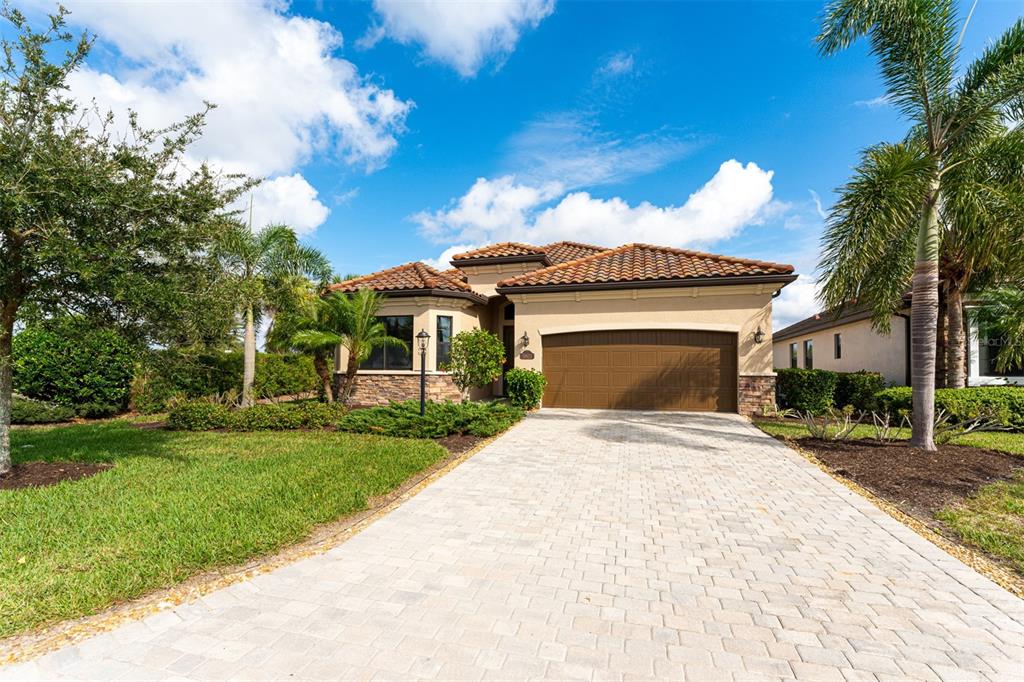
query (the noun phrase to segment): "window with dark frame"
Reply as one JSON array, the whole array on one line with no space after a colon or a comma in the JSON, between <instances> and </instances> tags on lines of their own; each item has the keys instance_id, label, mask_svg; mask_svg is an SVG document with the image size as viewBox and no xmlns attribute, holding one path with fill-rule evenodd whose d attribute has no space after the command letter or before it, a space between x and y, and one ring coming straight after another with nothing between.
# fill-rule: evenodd
<instances>
[{"instance_id":1,"label":"window with dark frame","mask_svg":"<svg viewBox=\"0 0 1024 682\"><path fill-rule=\"evenodd\" d=\"M798 368L799 364L798 357L798 346L796 342L792 342L794 343L789 344L790 362L790 368Z\"/></svg>"},{"instance_id":2,"label":"window with dark frame","mask_svg":"<svg viewBox=\"0 0 1024 682\"><path fill-rule=\"evenodd\" d=\"M383 316L376 318L384 324L388 335L403 341L406 347L390 346L374 348L367 360L360 365L360 369L371 370L412 370L413 326L413 316Z\"/></svg>"},{"instance_id":3,"label":"window with dark frame","mask_svg":"<svg viewBox=\"0 0 1024 682\"><path fill-rule=\"evenodd\" d=\"M804 369L813 369L813 340L808 339L803 342L804 358Z\"/></svg>"},{"instance_id":4,"label":"window with dark frame","mask_svg":"<svg viewBox=\"0 0 1024 682\"><path fill-rule=\"evenodd\" d=\"M452 316L438 316L436 326L436 367L437 371L444 371L450 356L451 341L453 320Z\"/></svg>"},{"instance_id":5,"label":"window with dark frame","mask_svg":"<svg viewBox=\"0 0 1024 682\"><path fill-rule=\"evenodd\" d=\"M842 338L841 333L834 333L834 359L842 359Z\"/></svg>"}]
</instances>

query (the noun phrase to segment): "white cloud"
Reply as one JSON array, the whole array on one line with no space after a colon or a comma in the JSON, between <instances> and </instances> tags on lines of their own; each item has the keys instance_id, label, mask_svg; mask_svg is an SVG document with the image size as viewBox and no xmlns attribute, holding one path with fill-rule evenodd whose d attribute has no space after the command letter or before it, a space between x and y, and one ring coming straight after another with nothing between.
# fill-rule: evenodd
<instances>
[{"instance_id":1,"label":"white cloud","mask_svg":"<svg viewBox=\"0 0 1024 682\"><path fill-rule=\"evenodd\" d=\"M437 258L431 259L423 259L422 262L438 270L442 271L451 268L451 259L456 254L472 250L483 246L483 244L458 244L450 247L444 250Z\"/></svg>"},{"instance_id":2,"label":"white cloud","mask_svg":"<svg viewBox=\"0 0 1024 682\"><path fill-rule=\"evenodd\" d=\"M601 65L596 72L599 77L612 78L631 73L635 67L635 60L632 54L625 52L616 52L609 56Z\"/></svg>"},{"instance_id":3,"label":"white cloud","mask_svg":"<svg viewBox=\"0 0 1024 682\"><path fill-rule=\"evenodd\" d=\"M264 182L257 187L250 196L239 199L238 207L248 209L251 200L253 225L256 229L271 224L285 224L293 228L299 236L311 233L325 221L329 214L329 209L319 201L317 191L299 173L287 176L281 176Z\"/></svg>"},{"instance_id":4,"label":"white cloud","mask_svg":"<svg viewBox=\"0 0 1024 682\"><path fill-rule=\"evenodd\" d=\"M575 112L561 112L536 119L509 140L504 166L517 169L516 175L525 181L535 183L558 181L569 189L616 183L657 170L685 156L701 144L694 136L681 137L664 130L628 138L616 137L603 132L592 118Z\"/></svg>"},{"instance_id":5,"label":"white cloud","mask_svg":"<svg viewBox=\"0 0 1024 682\"><path fill-rule=\"evenodd\" d=\"M867 100L858 100L854 102L855 106L873 109L891 106L891 97L887 94Z\"/></svg>"},{"instance_id":6,"label":"white cloud","mask_svg":"<svg viewBox=\"0 0 1024 682\"><path fill-rule=\"evenodd\" d=\"M144 3L86 2L71 3L72 22L96 32L103 40L100 50L118 55L113 67L101 71L96 61L71 76L71 93L80 100L95 98L100 106L121 113L135 109L143 125L156 128L179 120L201 109L205 100L218 105L208 116L206 132L192 149L193 155L227 171L282 178L280 186L309 184L294 172L315 154L327 154L371 171L382 166L394 150L411 104L362 76L354 64L335 55L343 38L330 24L304 17L285 15L285 5L270 1L259 3L209 3L197 14L194 4L167 2ZM307 200L298 220L308 222L319 208ZM298 198L289 197L292 207Z\"/></svg>"},{"instance_id":7,"label":"white cloud","mask_svg":"<svg viewBox=\"0 0 1024 682\"><path fill-rule=\"evenodd\" d=\"M429 0L422 2L411 2L407 0L374 0L374 8L380 19L380 24L372 28L360 42L361 47L372 46L385 36L404 44L418 43L429 58L448 64L464 77L472 77L490 60L502 61L513 51L523 31L535 27L554 10L554 0L494 0L470 2L454 0Z\"/></svg>"},{"instance_id":8,"label":"white cloud","mask_svg":"<svg viewBox=\"0 0 1024 682\"><path fill-rule=\"evenodd\" d=\"M755 164L730 160L721 164L714 176L681 205L660 207L645 201L633 206L620 198L602 199L585 192L566 193L557 183L536 187L517 183L511 175L492 180L480 178L467 193L444 210L417 214L411 219L420 224L422 235L437 242L461 242L484 243L495 241L519 240L537 243L566 239L603 244L617 244L635 241L677 246L709 243L735 235L744 226L761 222L766 211L773 211L772 171L763 170ZM559 196L558 204L548 205Z\"/></svg>"},{"instance_id":9,"label":"white cloud","mask_svg":"<svg viewBox=\"0 0 1024 682\"><path fill-rule=\"evenodd\" d=\"M796 281L784 287L779 297L774 300L772 305L773 327L777 330L813 315L820 310L816 297L817 281L806 274Z\"/></svg>"}]
</instances>

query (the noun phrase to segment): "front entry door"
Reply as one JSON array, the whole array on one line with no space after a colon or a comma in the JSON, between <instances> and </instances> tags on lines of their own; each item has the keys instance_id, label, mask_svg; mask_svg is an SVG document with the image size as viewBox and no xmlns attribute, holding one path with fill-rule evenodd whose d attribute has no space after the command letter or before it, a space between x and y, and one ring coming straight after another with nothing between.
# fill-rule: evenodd
<instances>
[{"instance_id":1,"label":"front entry door","mask_svg":"<svg viewBox=\"0 0 1024 682\"><path fill-rule=\"evenodd\" d=\"M505 373L514 366L515 352L515 328L511 325L504 325L502 337L504 347L506 360L502 368L502 395L506 395L505 388Z\"/></svg>"}]
</instances>

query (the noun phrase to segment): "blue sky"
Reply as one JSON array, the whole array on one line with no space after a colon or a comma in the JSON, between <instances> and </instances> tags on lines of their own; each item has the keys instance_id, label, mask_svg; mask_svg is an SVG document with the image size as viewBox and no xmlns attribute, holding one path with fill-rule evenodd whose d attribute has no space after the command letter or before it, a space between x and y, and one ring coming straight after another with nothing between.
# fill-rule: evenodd
<instances>
[{"instance_id":1,"label":"blue sky","mask_svg":"<svg viewBox=\"0 0 1024 682\"><path fill-rule=\"evenodd\" d=\"M195 110L203 99L217 103L206 137L193 153L221 167L269 178L254 196L256 222L285 221L328 255L339 273L363 273L412 260L436 261L447 249L509 238L542 242L568 238L606 244L643 241L792 263L803 276L776 304L776 327L813 312L813 272L823 217L863 146L901 137L906 125L883 100L877 69L864 44L829 59L818 57L813 40L822 3L594 3L521 0L430 7L380 0L372 4L336 2L279 4L139 5L70 2L72 25L100 34L88 68L73 80L73 92L119 110L136 108L145 124L160 125ZM964 58L977 54L1019 15L1022 3L981 2L964 37Z\"/></svg>"}]
</instances>

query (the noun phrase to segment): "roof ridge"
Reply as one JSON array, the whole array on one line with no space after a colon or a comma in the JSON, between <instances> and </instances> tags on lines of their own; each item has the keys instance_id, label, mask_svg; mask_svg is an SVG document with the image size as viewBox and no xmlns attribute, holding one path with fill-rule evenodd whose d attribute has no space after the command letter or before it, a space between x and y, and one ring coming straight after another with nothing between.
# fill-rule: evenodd
<instances>
[{"instance_id":1,"label":"roof ridge","mask_svg":"<svg viewBox=\"0 0 1024 682\"><path fill-rule=\"evenodd\" d=\"M499 285L510 283L522 278L531 277L563 269L570 266L574 266L602 256L607 256L611 254L620 252L629 247L635 246L632 244L625 244L618 247L610 248L578 258L528 272L499 282Z\"/></svg>"},{"instance_id":2,"label":"roof ridge","mask_svg":"<svg viewBox=\"0 0 1024 682\"><path fill-rule=\"evenodd\" d=\"M535 252L540 255L544 255L543 247L523 242L509 241L503 241L490 244L486 244L477 248L455 254L451 258L452 261L463 260L470 260L476 257L468 254L474 254L484 251L492 250L498 247L513 247L522 249L528 251ZM483 256L479 258L488 258L488 256Z\"/></svg>"},{"instance_id":3,"label":"roof ridge","mask_svg":"<svg viewBox=\"0 0 1024 682\"><path fill-rule=\"evenodd\" d=\"M729 262L780 268L788 268L793 269L793 265L769 261L731 256L675 247L655 245L646 243L635 242L625 246L639 247L659 251L672 252L696 257L714 259Z\"/></svg>"},{"instance_id":4,"label":"roof ridge","mask_svg":"<svg viewBox=\"0 0 1024 682\"><path fill-rule=\"evenodd\" d=\"M577 246L602 250L603 251L613 247L606 247L588 243L580 242L572 240L559 240L540 247L541 248L546 249L558 245L568 244L569 245Z\"/></svg>"}]
</instances>

